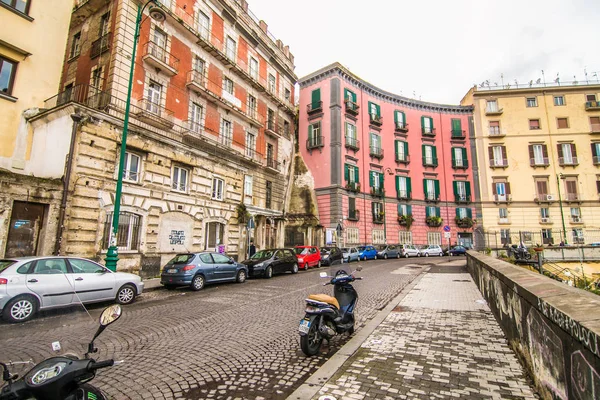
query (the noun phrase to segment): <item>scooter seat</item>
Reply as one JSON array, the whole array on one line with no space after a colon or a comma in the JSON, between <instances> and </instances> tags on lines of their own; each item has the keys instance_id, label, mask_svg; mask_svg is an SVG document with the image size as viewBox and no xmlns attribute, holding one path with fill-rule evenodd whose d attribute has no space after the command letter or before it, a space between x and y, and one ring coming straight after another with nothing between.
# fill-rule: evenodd
<instances>
[{"instance_id":1,"label":"scooter seat","mask_svg":"<svg viewBox=\"0 0 600 400\"><path fill-rule=\"evenodd\" d=\"M337 299L334 297L324 294L311 294L313 295L309 295L308 299L322 302L330 304L334 306L338 309L340 309L339 303Z\"/></svg>"}]
</instances>

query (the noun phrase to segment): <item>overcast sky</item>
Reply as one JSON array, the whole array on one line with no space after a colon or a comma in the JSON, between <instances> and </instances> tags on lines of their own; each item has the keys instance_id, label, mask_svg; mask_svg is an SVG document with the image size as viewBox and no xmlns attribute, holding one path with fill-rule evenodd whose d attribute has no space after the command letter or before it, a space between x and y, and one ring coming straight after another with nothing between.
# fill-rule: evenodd
<instances>
[{"instance_id":1,"label":"overcast sky","mask_svg":"<svg viewBox=\"0 0 600 400\"><path fill-rule=\"evenodd\" d=\"M368 0L302 0L298 1L248 0L250 10L261 19L266 21L272 34L288 45L295 57L296 73L300 78L336 61L347 67L356 75L380 88L396 94L411 97L438 103L457 104L473 84L489 80L501 84L501 73L505 82L514 85L515 78L520 84L541 78L544 71L547 82L553 82L559 72L560 82L585 80L584 67L591 81L594 71L600 76L600 0L505 0L501 1L471 0L442 1L438 0Z\"/></svg>"}]
</instances>

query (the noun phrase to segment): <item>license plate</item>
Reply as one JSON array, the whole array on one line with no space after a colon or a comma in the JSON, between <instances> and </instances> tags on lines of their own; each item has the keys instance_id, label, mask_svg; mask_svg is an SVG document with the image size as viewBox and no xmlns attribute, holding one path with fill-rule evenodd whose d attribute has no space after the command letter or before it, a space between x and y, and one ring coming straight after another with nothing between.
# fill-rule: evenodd
<instances>
[{"instance_id":1,"label":"license plate","mask_svg":"<svg viewBox=\"0 0 600 400\"><path fill-rule=\"evenodd\" d=\"M307 334L309 331L310 325L310 321L308 320L302 320L300 323L299 328L299 332Z\"/></svg>"},{"instance_id":2,"label":"license plate","mask_svg":"<svg viewBox=\"0 0 600 400\"><path fill-rule=\"evenodd\" d=\"M168 269L167 272L170 273L177 273L177 269Z\"/></svg>"}]
</instances>

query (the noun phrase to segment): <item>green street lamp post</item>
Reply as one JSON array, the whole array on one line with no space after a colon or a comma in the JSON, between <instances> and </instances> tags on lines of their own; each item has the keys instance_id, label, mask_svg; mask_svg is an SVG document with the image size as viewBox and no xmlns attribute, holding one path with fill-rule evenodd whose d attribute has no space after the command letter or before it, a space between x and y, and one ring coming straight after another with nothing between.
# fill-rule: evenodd
<instances>
[{"instance_id":1,"label":"green street lamp post","mask_svg":"<svg viewBox=\"0 0 600 400\"><path fill-rule=\"evenodd\" d=\"M106 267L112 271L116 271L117 267L118 256L117 237L118 233L122 188L128 129L132 89L134 74L135 60L137 44L139 39L139 32L142 21L143 11L150 3L159 4L157 0L149 0L142 7L139 3L137 9L135 32L133 40L129 78L123 129L118 170L118 174L115 194L112 227L109 242L109 246L105 260L106 262ZM150 16L154 19L160 21L164 20L166 16L162 10L158 7L154 7L150 9Z\"/></svg>"},{"instance_id":2,"label":"green street lamp post","mask_svg":"<svg viewBox=\"0 0 600 400\"><path fill-rule=\"evenodd\" d=\"M564 244L567 245L568 244L568 240L567 236L566 231L564 216L560 186L559 176L557 173L556 177L557 185L558 192L559 204L561 215L562 227L564 240Z\"/></svg>"}]
</instances>

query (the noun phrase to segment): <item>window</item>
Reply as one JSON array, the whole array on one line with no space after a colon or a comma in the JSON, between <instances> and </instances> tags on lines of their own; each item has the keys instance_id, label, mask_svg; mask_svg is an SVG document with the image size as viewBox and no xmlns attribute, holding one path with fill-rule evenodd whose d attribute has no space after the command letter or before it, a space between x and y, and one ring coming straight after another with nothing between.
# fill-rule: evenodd
<instances>
[{"instance_id":1,"label":"window","mask_svg":"<svg viewBox=\"0 0 600 400\"><path fill-rule=\"evenodd\" d=\"M540 216L542 220L542 222L546 222L549 221L550 217L549 214L549 208L545 207L541 207L543 208L540 208Z\"/></svg>"},{"instance_id":2,"label":"window","mask_svg":"<svg viewBox=\"0 0 600 400\"><path fill-rule=\"evenodd\" d=\"M398 215L401 216L412 215L412 206L410 205L402 204L398 204Z\"/></svg>"},{"instance_id":3,"label":"window","mask_svg":"<svg viewBox=\"0 0 600 400\"><path fill-rule=\"evenodd\" d=\"M491 112L491 113L499 111L498 104L497 100L488 100L486 106L486 112Z\"/></svg>"},{"instance_id":4,"label":"window","mask_svg":"<svg viewBox=\"0 0 600 400\"><path fill-rule=\"evenodd\" d=\"M428 232L427 235L427 243L430 245L441 245L442 243L441 237L441 233L439 232Z\"/></svg>"},{"instance_id":5,"label":"window","mask_svg":"<svg viewBox=\"0 0 600 400\"><path fill-rule=\"evenodd\" d=\"M461 219L467 218L471 218L472 214L472 212L470 208L460 207L458 209L457 207L455 211L456 213L456 217L457 217Z\"/></svg>"},{"instance_id":6,"label":"window","mask_svg":"<svg viewBox=\"0 0 600 400\"><path fill-rule=\"evenodd\" d=\"M370 102L368 102L368 106L370 118L371 122L375 121L376 122L380 121L380 115L381 117L380 110L380 106L377 104Z\"/></svg>"},{"instance_id":7,"label":"window","mask_svg":"<svg viewBox=\"0 0 600 400\"><path fill-rule=\"evenodd\" d=\"M557 125L558 129L564 129L569 128L568 122L568 118L557 118Z\"/></svg>"},{"instance_id":8,"label":"window","mask_svg":"<svg viewBox=\"0 0 600 400\"><path fill-rule=\"evenodd\" d=\"M270 209L272 205L272 182L270 181L266 181L266 187L265 206L266 208Z\"/></svg>"},{"instance_id":9,"label":"window","mask_svg":"<svg viewBox=\"0 0 600 400\"><path fill-rule=\"evenodd\" d=\"M359 243L359 229L357 228L346 228L346 238L347 244L355 244Z\"/></svg>"},{"instance_id":10,"label":"window","mask_svg":"<svg viewBox=\"0 0 600 400\"><path fill-rule=\"evenodd\" d=\"M505 146L490 146L489 149L490 165L493 169L493 167L499 167L507 166L506 151Z\"/></svg>"},{"instance_id":11,"label":"window","mask_svg":"<svg viewBox=\"0 0 600 400\"><path fill-rule=\"evenodd\" d=\"M587 94L586 97L586 101L589 102L595 102L596 100L596 95L594 94Z\"/></svg>"},{"instance_id":12,"label":"window","mask_svg":"<svg viewBox=\"0 0 600 400\"><path fill-rule=\"evenodd\" d=\"M590 117L590 120L591 132L600 132L600 117ZM0 81L1 83L1 79Z\"/></svg>"},{"instance_id":13,"label":"window","mask_svg":"<svg viewBox=\"0 0 600 400\"><path fill-rule=\"evenodd\" d=\"M408 142L404 141L396 140L395 143L396 157L396 161L399 162L408 162Z\"/></svg>"},{"instance_id":14,"label":"window","mask_svg":"<svg viewBox=\"0 0 600 400\"><path fill-rule=\"evenodd\" d=\"M137 155L126 151L125 158L125 162L123 168L123 180L136 183L139 181L140 169L141 164L140 161L140 157Z\"/></svg>"},{"instance_id":15,"label":"window","mask_svg":"<svg viewBox=\"0 0 600 400\"><path fill-rule=\"evenodd\" d=\"M412 232L408 231L399 231L399 240L398 238L399 244L412 244Z\"/></svg>"},{"instance_id":16,"label":"window","mask_svg":"<svg viewBox=\"0 0 600 400\"><path fill-rule=\"evenodd\" d=\"M573 243L578 244L582 244L585 242L583 233L583 229L579 228L576 228L572 230Z\"/></svg>"},{"instance_id":17,"label":"window","mask_svg":"<svg viewBox=\"0 0 600 400\"><path fill-rule=\"evenodd\" d=\"M593 164L596 165L600 164L600 142L592 142L591 145Z\"/></svg>"},{"instance_id":18,"label":"window","mask_svg":"<svg viewBox=\"0 0 600 400\"><path fill-rule=\"evenodd\" d=\"M354 149L358 149L357 133L356 126L350 123L346 122L345 126L346 128L345 132L346 146Z\"/></svg>"},{"instance_id":19,"label":"window","mask_svg":"<svg viewBox=\"0 0 600 400\"><path fill-rule=\"evenodd\" d=\"M223 200L224 190L224 183L223 179L217 178L213 178L212 187L212 199L217 200Z\"/></svg>"},{"instance_id":20,"label":"window","mask_svg":"<svg viewBox=\"0 0 600 400\"><path fill-rule=\"evenodd\" d=\"M257 107L257 101L256 97L252 96L253 95L248 95L248 114L252 117L256 119Z\"/></svg>"},{"instance_id":21,"label":"window","mask_svg":"<svg viewBox=\"0 0 600 400\"><path fill-rule=\"evenodd\" d=\"M187 192L188 186L188 182L189 170L178 166L174 166L172 174L172 188L176 191L183 192Z\"/></svg>"},{"instance_id":22,"label":"window","mask_svg":"<svg viewBox=\"0 0 600 400\"><path fill-rule=\"evenodd\" d=\"M506 208L500 208L498 209L499 213L499 218L502 219L507 219L508 217L508 209Z\"/></svg>"},{"instance_id":23,"label":"window","mask_svg":"<svg viewBox=\"0 0 600 400\"><path fill-rule=\"evenodd\" d=\"M210 30L210 20L208 16L203 13L204 12L199 11L197 14L197 28L201 38L206 40L209 36Z\"/></svg>"},{"instance_id":24,"label":"window","mask_svg":"<svg viewBox=\"0 0 600 400\"><path fill-rule=\"evenodd\" d=\"M394 110L394 114L396 129L406 129L406 117L404 112L396 110L395 112Z\"/></svg>"},{"instance_id":25,"label":"window","mask_svg":"<svg viewBox=\"0 0 600 400\"><path fill-rule=\"evenodd\" d=\"M268 88L270 92L275 93L276 89L276 80L274 75L270 74L268 76Z\"/></svg>"},{"instance_id":26,"label":"window","mask_svg":"<svg viewBox=\"0 0 600 400\"><path fill-rule=\"evenodd\" d=\"M257 60L251 57L250 59L249 66L249 73L252 78L256 80L258 80L259 65Z\"/></svg>"},{"instance_id":27,"label":"window","mask_svg":"<svg viewBox=\"0 0 600 400\"><path fill-rule=\"evenodd\" d=\"M529 149L530 165L535 166L546 166L550 163L548 161L547 146L544 144L533 144L529 145Z\"/></svg>"},{"instance_id":28,"label":"window","mask_svg":"<svg viewBox=\"0 0 600 400\"><path fill-rule=\"evenodd\" d=\"M218 251L217 246L224 243L224 231L225 225L218 222L210 222L206 224L206 250L213 250Z\"/></svg>"},{"instance_id":29,"label":"window","mask_svg":"<svg viewBox=\"0 0 600 400\"><path fill-rule=\"evenodd\" d=\"M422 133L425 134L430 134L430 135L435 133L435 131L433 123L433 118L424 116L421 117L422 125Z\"/></svg>"},{"instance_id":30,"label":"window","mask_svg":"<svg viewBox=\"0 0 600 400\"><path fill-rule=\"evenodd\" d=\"M146 111L156 114L160 114L160 109L162 94L162 85L159 84L151 80L148 87L147 98Z\"/></svg>"},{"instance_id":31,"label":"window","mask_svg":"<svg viewBox=\"0 0 600 400\"><path fill-rule=\"evenodd\" d=\"M439 200L440 191L439 180L429 179L425 179L423 180L425 200L435 201Z\"/></svg>"},{"instance_id":32,"label":"window","mask_svg":"<svg viewBox=\"0 0 600 400\"><path fill-rule=\"evenodd\" d=\"M575 177L568 177L570 178L566 178L565 177L564 184L566 188L566 200L570 201L579 199L578 198L577 183L577 178Z\"/></svg>"},{"instance_id":33,"label":"window","mask_svg":"<svg viewBox=\"0 0 600 400\"><path fill-rule=\"evenodd\" d=\"M192 102L190 108L190 130L198 133L201 132L202 125L203 107L196 103Z\"/></svg>"},{"instance_id":34,"label":"window","mask_svg":"<svg viewBox=\"0 0 600 400\"><path fill-rule=\"evenodd\" d=\"M284 93L284 98L286 101L290 101L291 99L291 93L289 89L285 88Z\"/></svg>"},{"instance_id":35,"label":"window","mask_svg":"<svg viewBox=\"0 0 600 400\"><path fill-rule=\"evenodd\" d=\"M452 149L452 166L455 168L467 168L468 166L467 155L467 148L456 147Z\"/></svg>"},{"instance_id":36,"label":"window","mask_svg":"<svg viewBox=\"0 0 600 400\"><path fill-rule=\"evenodd\" d=\"M232 80L228 78L224 77L222 87L224 92L226 92L232 95L234 94L234 85Z\"/></svg>"},{"instance_id":37,"label":"window","mask_svg":"<svg viewBox=\"0 0 600 400\"><path fill-rule=\"evenodd\" d=\"M370 171L369 178L370 176L370 185L373 189L378 190L383 188L384 176L383 174L375 171Z\"/></svg>"},{"instance_id":38,"label":"window","mask_svg":"<svg viewBox=\"0 0 600 400\"><path fill-rule=\"evenodd\" d=\"M247 132L246 135L246 156L251 157L249 158L254 158L255 154L256 142L256 136L251 132Z\"/></svg>"},{"instance_id":39,"label":"window","mask_svg":"<svg viewBox=\"0 0 600 400\"><path fill-rule=\"evenodd\" d=\"M358 183L359 181L359 169L357 166L349 164L345 164L345 180L349 183Z\"/></svg>"},{"instance_id":40,"label":"window","mask_svg":"<svg viewBox=\"0 0 600 400\"><path fill-rule=\"evenodd\" d=\"M372 232L372 243L375 244L384 244L385 242L385 235L383 230L374 229Z\"/></svg>"},{"instance_id":41,"label":"window","mask_svg":"<svg viewBox=\"0 0 600 400\"><path fill-rule=\"evenodd\" d=\"M402 199L409 199L411 195L411 178L404 176L396 176L396 184L397 198Z\"/></svg>"},{"instance_id":42,"label":"window","mask_svg":"<svg viewBox=\"0 0 600 400\"><path fill-rule=\"evenodd\" d=\"M526 106L529 107L537 107L537 98L535 97L529 97L531 98L526 98Z\"/></svg>"},{"instance_id":43,"label":"window","mask_svg":"<svg viewBox=\"0 0 600 400\"><path fill-rule=\"evenodd\" d=\"M267 166L273 166L274 164L274 149L273 144L269 143L267 145L266 159L267 157Z\"/></svg>"},{"instance_id":44,"label":"window","mask_svg":"<svg viewBox=\"0 0 600 400\"><path fill-rule=\"evenodd\" d=\"M290 133L290 123L288 121L284 121L283 128L284 135L287 137L289 137Z\"/></svg>"},{"instance_id":45,"label":"window","mask_svg":"<svg viewBox=\"0 0 600 400\"><path fill-rule=\"evenodd\" d=\"M3 3L16 10L24 14L28 14L29 7L30 1L28 0L1 0L2 2Z\"/></svg>"},{"instance_id":46,"label":"window","mask_svg":"<svg viewBox=\"0 0 600 400\"><path fill-rule=\"evenodd\" d=\"M506 201L510 200L510 196L511 192L509 183L505 181L495 181L492 185L492 190L494 197L496 201L506 202Z\"/></svg>"},{"instance_id":47,"label":"window","mask_svg":"<svg viewBox=\"0 0 600 400\"><path fill-rule=\"evenodd\" d=\"M269 108L267 111L267 129L272 130L270 131L275 131L275 115L273 110Z\"/></svg>"},{"instance_id":48,"label":"window","mask_svg":"<svg viewBox=\"0 0 600 400\"><path fill-rule=\"evenodd\" d=\"M571 221L577 223L581 222L581 215L580 208L576 207L571 207L570 209Z\"/></svg>"},{"instance_id":49,"label":"window","mask_svg":"<svg viewBox=\"0 0 600 400\"><path fill-rule=\"evenodd\" d=\"M548 178L535 178L535 182L536 194L538 200L543 201L548 200L548 189L549 183Z\"/></svg>"},{"instance_id":50,"label":"window","mask_svg":"<svg viewBox=\"0 0 600 400\"><path fill-rule=\"evenodd\" d=\"M559 160L559 165L574 165L578 164L576 149L575 144L571 143L559 143L557 145Z\"/></svg>"},{"instance_id":51,"label":"window","mask_svg":"<svg viewBox=\"0 0 600 400\"><path fill-rule=\"evenodd\" d=\"M232 142L232 125L231 121L230 121L223 119L221 121L221 143L226 146L231 146Z\"/></svg>"},{"instance_id":52,"label":"window","mask_svg":"<svg viewBox=\"0 0 600 400\"><path fill-rule=\"evenodd\" d=\"M452 130L451 128L451 133L452 137L458 138L462 138L463 136L463 132L461 123L461 119L452 119L451 122Z\"/></svg>"},{"instance_id":53,"label":"window","mask_svg":"<svg viewBox=\"0 0 600 400\"><path fill-rule=\"evenodd\" d=\"M249 175L245 175L244 180L244 188L245 202L248 204L252 204L253 188L253 176Z\"/></svg>"},{"instance_id":54,"label":"window","mask_svg":"<svg viewBox=\"0 0 600 400\"><path fill-rule=\"evenodd\" d=\"M7 59L0 56L0 91L5 94L10 95L12 94L14 80L16 69L17 63Z\"/></svg>"},{"instance_id":55,"label":"window","mask_svg":"<svg viewBox=\"0 0 600 400\"><path fill-rule=\"evenodd\" d=\"M226 40L226 55L230 60L235 61L236 59L236 43L231 37L227 37Z\"/></svg>"},{"instance_id":56,"label":"window","mask_svg":"<svg viewBox=\"0 0 600 400\"><path fill-rule=\"evenodd\" d=\"M564 96L554 96L554 105L557 106L562 106L566 105Z\"/></svg>"},{"instance_id":57,"label":"window","mask_svg":"<svg viewBox=\"0 0 600 400\"><path fill-rule=\"evenodd\" d=\"M490 121L489 124L489 135L499 135L501 134L500 127L500 122L498 121Z\"/></svg>"},{"instance_id":58,"label":"window","mask_svg":"<svg viewBox=\"0 0 600 400\"><path fill-rule=\"evenodd\" d=\"M542 240L543 244L553 244L552 231L551 229L543 229L541 230L542 234Z\"/></svg>"},{"instance_id":59,"label":"window","mask_svg":"<svg viewBox=\"0 0 600 400\"><path fill-rule=\"evenodd\" d=\"M455 199L457 201L466 202L464 201L470 202L471 193L470 182L464 181L454 181L453 184Z\"/></svg>"},{"instance_id":60,"label":"window","mask_svg":"<svg viewBox=\"0 0 600 400\"><path fill-rule=\"evenodd\" d=\"M501 229L500 231L501 243L502 245L507 244L511 244L512 242L512 241L509 229Z\"/></svg>"},{"instance_id":61,"label":"window","mask_svg":"<svg viewBox=\"0 0 600 400\"><path fill-rule=\"evenodd\" d=\"M422 149L423 163L424 166L432 166L436 167L438 164L436 147L435 146L427 145L422 145Z\"/></svg>"},{"instance_id":62,"label":"window","mask_svg":"<svg viewBox=\"0 0 600 400\"><path fill-rule=\"evenodd\" d=\"M381 141L381 137L377 134L372 132L370 134L370 154L378 156L382 155Z\"/></svg>"},{"instance_id":63,"label":"window","mask_svg":"<svg viewBox=\"0 0 600 400\"><path fill-rule=\"evenodd\" d=\"M308 128L308 144L309 148L321 146L320 125L320 121L313 124L310 124Z\"/></svg>"},{"instance_id":64,"label":"window","mask_svg":"<svg viewBox=\"0 0 600 400\"><path fill-rule=\"evenodd\" d=\"M119 217L116 244L118 250L138 250L139 248L141 225L141 216L127 212L120 212ZM113 213L109 212L106 216L103 239L103 249L107 249L110 245L110 238L112 230Z\"/></svg>"},{"instance_id":65,"label":"window","mask_svg":"<svg viewBox=\"0 0 600 400\"><path fill-rule=\"evenodd\" d=\"M98 89L102 89L103 83L103 79L102 75L103 69L102 67L96 67L91 71L90 82L90 86L93 88ZM90 89L88 95L91 98L96 95L98 94L98 90Z\"/></svg>"},{"instance_id":66,"label":"window","mask_svg":"<svg viewBox=\"0 0 600 400\"><path fill-rule=\"evenodd\" d=\"M197 74L200 79L204 79L205 69L205 65L206 65L204 60L197 56L194 59L193 66L193 70L198 73Z\"/></svg>"},{"instance_id":67,"label":"window","mask_svg":"<svg viewBox=\"0 0 600 400\"><path fill-rule=\"evenodd\" d=\"M354 221L358 220L358 216L356 211L356 198L352 197L348 197L348 219L350 220L354 220Z\"/></svg>"},{"instance_id":68,"label":"window","mask_svg":"<svg viewBox=\"0 0 600 400\"><path fill-rule=\"evenodd\" d=\"M106 12L108 13L103 14L101 18L99 30L99 37L103 37L105 35L109 33L110 27L110 12Z\"/></svg>"},{"instance_id":69,"label":"window","mask_svg":"<svg viewBox=\"0 0 600 400\"><path fill-rule=\"evenodd\" d=\"M536 130L540 129L540 120L538 119L530 119L529 122L529 129L532 130Z\"/></svg>"},{"instance_id":70,"label":"window","mask_svg":"<svg viewBox=\"0 0 600 400\"><path fill-rule=\"evenodd\" d=\"M165 51L167 44L167 34L159 29L155 27L153 35L153 43L156 45L152 47L153 51L152 54L158 58L164 61Z\"/></svg>"},{"instance_id":71,"label":"window","mask_svg":"<svg viewBox=\"0 0 600 400\"><path fill-rule=\"evenodd\" d=\"M383 223L385 215L384 210L383 203L379 202L371 202L372 210L373 221L377 223Z\"/></svg>"},{"instance_id":72,"label":"window","mask_svg":"<svg viewBox=\"0 0 600 400\"><path fill-rule=\"evenodd\" d=\"M81 42L80 44L81 38L81 32L77 32L73 37L71 45L70 53L69 57L72 58L80 55L80 48Z\"/></svg>"}]
</instances>

